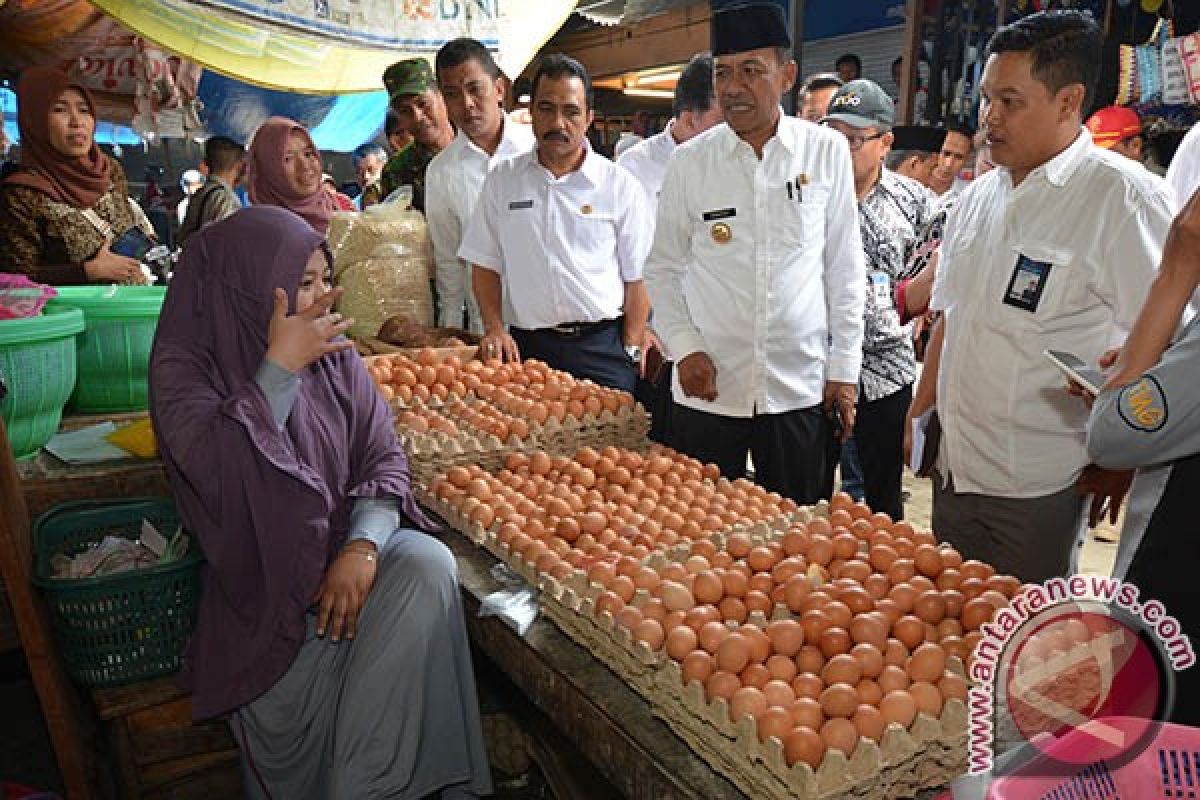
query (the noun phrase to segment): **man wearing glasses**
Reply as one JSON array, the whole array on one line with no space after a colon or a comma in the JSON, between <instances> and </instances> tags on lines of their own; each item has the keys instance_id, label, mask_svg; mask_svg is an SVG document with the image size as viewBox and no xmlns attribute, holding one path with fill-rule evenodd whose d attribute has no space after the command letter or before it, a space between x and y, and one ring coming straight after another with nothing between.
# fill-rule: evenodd
<instances>
[{"instance_id":1,"label":"man wearing glasses","mask_svg":"<svg viewBox=\"0 0 1200 800\"><path fill-rule=\"evenodd\" d=\"M883 163L893 142L894 104L885 91L871 80L856 80L845 84L834 96L823 124L845 136L851 152L860 231L866 263L866 290L863 356L854 435L866 503L875 511L882 511L899 520L903 515L902 489L904 424L916 375L916 362L911 338L902 326L895 302L895 284L904 276L906 263L932 211L931 196L921 183L886 169Z\"/></svg>"},{"instance_id":2,"label":"man wearing glasses","mask_svg":"<svg viewBox=\"0 0 1200 800\"><path fill-rule=\"evenodd\" d=\"M830 494L835 410L847 435L853 425L862 349L864 278L863 253L855 212L852 162L844 139L831 130L783 114L778 100L794 84L797 69L783 12L774 4L755 4L713 14L714 88L725 122L680 146L671 157L659 200L655 239L645 272L660 338L677 359L673 382L675 447L697 458L718 464L727 479L743 476L749 452L759 483L804 505Z\"/></svg>"}]
</instances>

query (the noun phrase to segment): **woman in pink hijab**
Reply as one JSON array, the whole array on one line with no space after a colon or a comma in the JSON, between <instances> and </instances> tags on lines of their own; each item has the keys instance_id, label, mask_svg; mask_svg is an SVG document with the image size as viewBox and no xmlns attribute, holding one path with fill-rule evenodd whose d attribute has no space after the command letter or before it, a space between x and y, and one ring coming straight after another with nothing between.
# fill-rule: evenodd
<instances>
[{"instance_id":1,"label":"woman in pink hijab","mask_svg":"<svg viewBox=\"0 0 1200 800\"><path fill-rule=\"evenodd\" d=\"M270 117L254 133L247 157L247 178L249 199L253 205L272 205L285 208L304 218L313 228L323 235L327 232L330 217L337 209L333 201L321 187L323 168L320 155L307 130L295 121L282 117Z\"/></svg>"}]
</instances>

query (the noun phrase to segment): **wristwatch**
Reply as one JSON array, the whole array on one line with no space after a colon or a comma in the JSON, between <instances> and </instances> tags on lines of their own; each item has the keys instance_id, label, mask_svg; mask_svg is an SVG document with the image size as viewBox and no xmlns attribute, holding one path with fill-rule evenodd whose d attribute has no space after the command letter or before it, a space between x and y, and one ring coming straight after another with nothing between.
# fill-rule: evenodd
<instances>
[{"instance_id":1,"label":"wristwatch","mask_svg":"<svg viewBox=\"0 0 1200 800\"><path fill-rule=\"evenodd\" d=\"M630 360L634 363L640 363L642 354L642 348L638 345L626 345L624 349Z\"/></svg>"}]
</instances>

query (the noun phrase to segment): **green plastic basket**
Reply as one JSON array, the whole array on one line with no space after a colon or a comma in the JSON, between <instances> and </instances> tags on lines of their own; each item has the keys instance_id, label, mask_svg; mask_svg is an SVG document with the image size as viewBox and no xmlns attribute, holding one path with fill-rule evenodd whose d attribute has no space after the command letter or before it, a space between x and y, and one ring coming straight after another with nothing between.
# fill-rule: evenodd
<instances>
[{"instance_id":1,"label":"green plastic basket","mask_svg":"<svg viewBox=\"0 0 1200 800\"><path fill-rule=\"evenodd\" d=\"M183 651L194 627L201 588L200 568L204 560L194 540L183 559L163 565L95 578L52 579L51 558L57 554L76 555L110 534L136 540L143 520L148 520L168 539L180 523L173 502L164 498L137 498L124 501L81 501L56 506L37 519L33 530L35 566L33 583L41 590L49 608L58 647L69 675L77 682L88 687L106 687L138 681L178 671Z\"/></svg>"},{"instance_id":2,"label":"green plastic basket","mask_svg":"<svg viewBox=\"0 0 1200 800\"><path fill-rule=\"evenodd\" d=\"M108 413L146 410L148 402L148 373L150 354L159 316L167 288L154 286L73 286L58 288L58 296L47 305L78 307L84 314L85 331L77 340L78 381L70 404L75 411L89 413Z\"/></svg>"},{"instance_id":3,"label":"green plastic basket","mask_svg":"<svg viewBox=\"0 0 1200 800\"><path fill-rule=\"evenodd\" d=\"M54 435L60 425L63 409L76 383L76 351L75 336L84 329L83 315L77 308L48 308L39 316L0 321L0 373L8 389L7 396L0 401L0 415L4 420L13 454L18 459L32 456Z\"/></svg>"}]
</instances>

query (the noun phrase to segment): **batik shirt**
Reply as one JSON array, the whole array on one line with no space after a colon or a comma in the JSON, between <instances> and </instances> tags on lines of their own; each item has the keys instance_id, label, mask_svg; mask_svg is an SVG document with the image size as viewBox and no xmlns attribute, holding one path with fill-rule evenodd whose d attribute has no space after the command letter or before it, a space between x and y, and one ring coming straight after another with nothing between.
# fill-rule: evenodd
<instances>
[{"instance_id":1,"label":"batik shirt","mask_svg":"<svg viewBox=\"0 0 1200 800\"><path fill-rule=\"evenodd\" d=\"M862 398L868 401L878 400L899 391L913 382L916 376L916 362L911 337L901 323L894 297L895 284L907 274L906 267L932 211L933 197L920 183L884 169L878 183L859 204L859 220L867 270L867 287L863 347L863 361L860 380Z\"/></svg>"}]
</instances>

